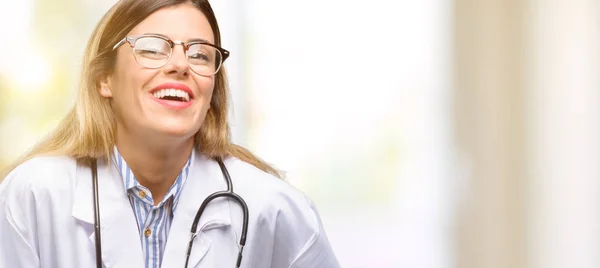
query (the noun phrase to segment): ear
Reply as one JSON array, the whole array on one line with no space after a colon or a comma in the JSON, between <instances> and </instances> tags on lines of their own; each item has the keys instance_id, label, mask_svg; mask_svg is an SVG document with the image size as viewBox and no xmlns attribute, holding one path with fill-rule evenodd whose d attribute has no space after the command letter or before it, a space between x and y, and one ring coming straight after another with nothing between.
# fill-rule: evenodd
<instances>
[{"instance_id":1,"label":"ear","mask_svg":"<svg viewBox=\"0 0 600 268\"><path fill-rule=\"evenodd\" d=\"M106 76L105 77L101 79L99 83L99 87L98 92L99 90L100 95L106 98L112 98L112 89L110 81L110 77Z\"/></svg>"}]
</instances>

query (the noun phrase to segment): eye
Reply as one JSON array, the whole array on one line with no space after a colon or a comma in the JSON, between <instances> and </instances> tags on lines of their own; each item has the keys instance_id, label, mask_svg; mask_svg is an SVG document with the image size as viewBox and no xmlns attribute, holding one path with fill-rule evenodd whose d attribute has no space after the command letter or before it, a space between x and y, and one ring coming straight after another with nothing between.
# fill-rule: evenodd
<instances>
[{"instance_id":1,"label":"eye","mask_svg":"<svg viewBox=\"0 0 600 268\"><path fill-rule=\"evenodd\" d=\"M208 61L210 60L209 56L205 53L200 51L197 51L190 55L188 55L189 58L196 61Z\"/></svg>"},{"instance_id":2,"label":"eye","mask_svg":"<svg viewBox=\"0 0 600 268\"><path fill-rule=\"evenodd\" d=\"M135 42L134 48L136 55L146 58L155 59L164 59L170 57L170 47L168 42L162 39L154 37L142 37Z\"/></svg>"},{"instance_id":3,"label":"eye","mask_svg":"<svg viewBox=\"0 0 600 268\"><path fill-rule=\"evenodd\" d=\"M165 55L167 54L162 51L155 49L139 49L141 50L137 50L137 53L143 56L167 56Z\"/></svg>"},{"instance_id":4,"label":"eye","mask_svg":"<svg viewBox=\"0 0 600 268\"><path fill-rule=\"evenodd\" d=\"M198 65L209 65L215 62L215 57L216 49L211 46L206 45L201 43L197 43L189 46L187 52L187 56L191 64Z\"/></svg>"}]
</instances>

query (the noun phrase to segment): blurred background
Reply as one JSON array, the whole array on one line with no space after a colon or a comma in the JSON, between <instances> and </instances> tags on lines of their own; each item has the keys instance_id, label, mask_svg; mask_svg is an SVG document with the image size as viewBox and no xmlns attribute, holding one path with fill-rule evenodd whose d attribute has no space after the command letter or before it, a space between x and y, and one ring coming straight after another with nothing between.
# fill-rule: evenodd
<instances>
[{"instance_id":1,"label":"blurred background","mask_svg":"<svg viewBox=\"0 0 600 268\"><path fill-rule=\"evenodd\" d=\"M332 245L343 267L354 268L389 267L444 268L517 268L600 267L600 0L443 0L397 1L315 0L293 1L269 0L212 0L222 30L223 46L233 52L226 64L230 77L233 105L231 120L235 142L242 144L287 173L287 180L310 196L318 206ZM0 0L0 168L7 166L58 123L74 103L83 49L95 24L116 0Z\"/></svg>"}]
</instances>

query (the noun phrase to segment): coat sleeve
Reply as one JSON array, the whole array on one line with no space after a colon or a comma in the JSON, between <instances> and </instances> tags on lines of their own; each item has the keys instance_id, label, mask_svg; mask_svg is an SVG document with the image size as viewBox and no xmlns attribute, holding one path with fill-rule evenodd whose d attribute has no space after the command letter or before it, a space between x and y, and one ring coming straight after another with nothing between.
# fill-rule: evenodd
<instances>
[{"instance_id":1,"label":"coat sleeve","mask_svg":"<svg viewBox=\"0 0 600 268\"><path fill-rule=\"evenodd\" d=\"M32 196L26 181L18 177L19 170L14 170L0 185L0 268L16 267L27 268L36 268L41 267L36 249L34 236L35 222L34 217L27 217L31 212Z\"/></svg>"},{"instance_id":2,"label":"coat sleeve","mask_svg":"<svg viewBox=\"0 0 600 268\"><path fill-rule=\"evenodd\" d=\"M339 268L340 266L330 244L326 234L319 214L313 202L306 197L306 204L308 208L309 216L306 220L307 227L311 230L313 230L309 238L304 244L296 255L289 268L307 268L311 267L328 268Z\"/></svg>"},{"instance_id":3,"label":"coat sleeve","mask_svg":"<svg viewBox=\"0 0 600 268\"><path fill-rule=\"evenodd\" d=\"M270 229L273 234L273 244L268 246L273 248L270 267L275 268L336 268L340 267L329 242L318 212L313 202L303 194L296 191L281 191L284 193L274 195L275 198L271 200L272 209L270 213L269 219L275 219L275 221L267 220Z\"/></svg>"}]
</instances>

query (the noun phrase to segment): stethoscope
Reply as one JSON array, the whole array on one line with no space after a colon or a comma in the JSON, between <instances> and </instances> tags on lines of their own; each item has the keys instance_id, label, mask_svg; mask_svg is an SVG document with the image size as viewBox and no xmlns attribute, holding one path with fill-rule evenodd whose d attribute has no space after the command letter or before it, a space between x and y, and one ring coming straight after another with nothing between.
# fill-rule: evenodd
<instances>
[{"instance_id":1,"label":"stethoscope","mask_svg":"<svg viewBox=\"0 0 600 268\"><path fill-rule=\"evenodd\" d=\"M215 199L220 197L231 198L240 204L243 214L243 219L242 232L239 244L240 246L236 266L239 268L241 263L243 250L245 245L248 226L248 208L243 198L233 192L233 188L229 172L220 158L215 158L219 166L227 184L227 190L215 192L210 195L204 200L196 214L191 229L191 237L187 249L186 256L186 260L184 268L187 268L194 238L197 236L197 228L199 220L208 203ZM92 159L91 167L93 184L93 190L95 222L95 236L96 262L97 268L101 268L102 266L100 223L100 211L98 197L98 188L97 163L96 159Z\"/></svg>"}]
</instances>

